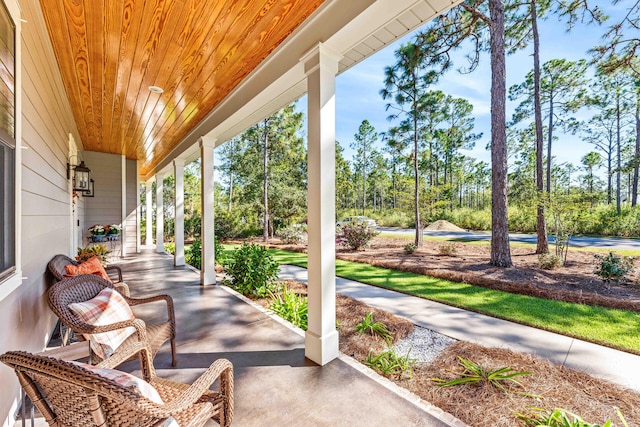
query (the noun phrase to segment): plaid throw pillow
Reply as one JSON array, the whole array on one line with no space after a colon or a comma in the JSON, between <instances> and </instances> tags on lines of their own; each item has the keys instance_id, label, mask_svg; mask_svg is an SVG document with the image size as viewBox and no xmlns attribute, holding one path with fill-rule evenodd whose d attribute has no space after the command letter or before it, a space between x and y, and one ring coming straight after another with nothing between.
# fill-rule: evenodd
<instances>
[{"instance_id":1,"label":"plaid throw pillow","mask_svg":"<svg viewBox=\"0 0 640 427\"><path fill-rule=\"evenodd\" d=\"M79 264L80 265L67 264L65 267L66 273L65 277L72 277L77 275L86 274L93 274L112 282L101 263L98 257L94 256L88 260Z\"/></svg>"},{"instance_id":2,"label":"plaid throw pillow","mask_svg":"<svg viewBox=\"0 0 640 427\"><path fill-rule=\"evenodd\" d=\"M90 300L83 302L69 304L68 308L81 319L88 324L96 326L102 326L133 319L135 318L129 306L122 296L116 291L110 288L105 288L100 293ZM128 327L122 329L96 334L84 334L85 338L90 341L91 349L99 356L104 359L112 355L115 350L131 335L136 331L134 327Z\"/></svg>"}]
</instances>

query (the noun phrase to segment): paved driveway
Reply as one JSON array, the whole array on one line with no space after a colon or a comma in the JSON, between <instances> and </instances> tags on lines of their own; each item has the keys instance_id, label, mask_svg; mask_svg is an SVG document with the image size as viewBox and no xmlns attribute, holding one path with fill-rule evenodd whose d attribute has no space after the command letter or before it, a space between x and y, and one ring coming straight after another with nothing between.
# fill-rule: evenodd
<instances>
[{"instance_id":1,"label":"paved driveway","mask_svg":"<svg viewBox=\"0 0 640 427\"><path fill-rule=\"evenodd\" d=\"M588 247L605 248L613 250L622 249L640 250L640 239L630 239L611 237L573 236L570 241L570 246L579 247ZM423 235L428 236L471 241L490 241L491 237L491 232L464 231L460 232L442 231L425 230ZM538 237L534 234L526 234L510 233L510 242L523 242L536 244ZM415 229L392 228L380 227L377 229L384 233L415 235ZM553 236L549 236L549 243L555 242Z\"/></svg>"}]
</instances>

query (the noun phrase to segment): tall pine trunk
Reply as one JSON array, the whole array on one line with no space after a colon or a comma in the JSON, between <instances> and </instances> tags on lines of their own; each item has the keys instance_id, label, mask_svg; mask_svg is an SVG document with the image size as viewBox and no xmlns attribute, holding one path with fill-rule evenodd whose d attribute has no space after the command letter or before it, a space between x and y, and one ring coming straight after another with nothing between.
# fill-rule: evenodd
<instances>
[{"instance_id":1,"label":"tall pine trunk","mask_svg":"<svg viewBox=\"0 0 640 427\"><path fill-rule=\"evenodd\" d=\"M631 196L632 206L636 206L637 204L639 170L640 154L640 94L639 92L636 99L635 122L635 128L636 132L635 139L635 162L633 170L633 178L632 191Z\"/></svg>"},{"instance_id":2,"label":"tall pine trunk","mask_svg":"<svg viewBox=\"0 0 640 427\"><path fill-rule=\"evenodd\" d=\"M538 196L537 217L537 243L536 254L549 253L547 234L545 212L543 197L544 188L543 169L543 133L541 104L540 75L540 57L539 53L540 43L538 30L537 13L537 4L536 0L531 0L530 6L531 10L531 19L534 51L533 49L534 75L534 108L536 139L536 183Z\"/></svg>"},{"instance_id":3,"label":"tall pine trunk","mask_svg":"<svg viewBox=\"0 0 640 427\"><path fill-rule=\"evenodd\" d=\"M621 115L620 96L619 92L616 96L616 119L617 133L616 137L617 155L617 162L616 183L617 187L616 192L616 209L618 214L622 213L621 212Z\"/></svg>"},{"instance_id":4,"label":"tall pine trunk","mask_svg":"<svg viewBox=\"0 0 640 427\"><path fill-rule=\"evenodd\" d=\"M421 247L423 243L423 237L420 217L419 204L419 178L418 157L419 151L417 118L414 115L414 154L413 159L414 181L414 201L415 207L414 212L416 232L415 239L415 244L417 247Z\"/></svg>"},{"instance_id":5,"label":"tall pine trunk","mask_svg":"<svg viewBox=\"0 0 640 427\"><path fill-rule=\"evenodd\" d=\"M489 9L491 22L490 29L490 40L492 83L491 88L491 126L492 190L492 222L491 255L490 264L501 267L512 267L512 262L510 252L508 228L507 179L508 166L507 161L506 114L505 108L506 98L506 76L504 30L504 5L502 0L489 0Z\"/></svg>"},{"instance_id":6,"label":"tall pine trunk","mask_svg":"<svg viewBox=\"0 0 640 427\"><path fill-rule=\"evenodd\" d=\"M554 116L553 107L554 107L553 100L554 95L552 90L549 96L549 116L547 146L547 158L546 181L546 186L547 198L550 199L551 195L551 183L552 161L552 155L553 127L553 114Z\"/></svg>"}]
</instances>

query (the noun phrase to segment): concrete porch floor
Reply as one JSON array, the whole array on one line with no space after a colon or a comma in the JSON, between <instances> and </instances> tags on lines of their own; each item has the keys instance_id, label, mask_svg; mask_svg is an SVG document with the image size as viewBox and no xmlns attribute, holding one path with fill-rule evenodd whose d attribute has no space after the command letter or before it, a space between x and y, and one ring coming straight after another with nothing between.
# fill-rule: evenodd
<instances>
[{"instance_id":1,"label":"concrete porch floor","mask_svg":"<svg viewBox=\"0 0 640 427\"><path fill-rule=\"evenodd\" d=\"M118 263L122 268L125 281L130 285L132 297L165 292L173 297L176 311L178 367L170 367L170 350L167 342L154 361L159 376L190 383L217 358L227 358L233 363L235 372L235 405L234 426L434 426L465 426L460 421L425 402L418 402L413 395L403 395L386 382L382 381L345 355L321 368L304 357L304 337L219 286L199 286L199 272L187 267L173 267L173 257L145 248L141 254L125 259ZM135 313L146 320L157 316L152 309ZM138 367L133 361L120 368L131 372ZM41 418L36 420L38 426L46 425ZM211 420L206 426L218 425Z\"/></svg>"}]
</instances>

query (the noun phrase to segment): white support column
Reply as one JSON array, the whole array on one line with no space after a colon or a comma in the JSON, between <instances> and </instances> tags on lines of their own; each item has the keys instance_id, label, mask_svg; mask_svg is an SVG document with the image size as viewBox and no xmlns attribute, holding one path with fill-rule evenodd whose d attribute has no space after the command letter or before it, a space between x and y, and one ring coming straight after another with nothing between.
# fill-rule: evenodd
<instances>
[{"instance_id":1,"label":"white support column","mask_svg":"<svg viewBox=\"0 0 640 427\"><path fill-rule=\"evenodd\" d=\"M153 245L153 234L152 211L153 207L152 192L152 187L153 179L148 179L145 184L146 196L146 213L145 218L146 226L145 245Z\"/></svg>"},{"instance_id":2,"label":"white support column","mask_svg":"<svg viewBox=\"0 0 640 427\"><path fill-rule=\"evenodd\" d=\"M174 232L175 245L174 266L185 266L184 239L184 160L180 159L173 160L175 184L175 199Z\"/></svg>"},{"instance_id":3,"label":"white support column","mask_svg":"<svg viewBox=\"0 0 640 427\"><path fill-rule=\"evenodd\" d=\"M215 259L215 247L214 243L215 239L214 216L214 152L216 139L204 136L200 139L199 143L201 152L201 209L202 213L201 226L202 250L201 285L216 284Z\"/></svg>"},{"instance_id":4,"label":"white support column","mask_svg":"<svg viewBox=\"0 0 640 427\"><path fill-rule=\"evenodd\" d=\"M305 336L305 356L320 365L324 365L339 356L335 304L336 300L335 279L335 77L338 70L339 55L333 52L326 46L321 43L301 59L307 76L308 104L308 305L308 329Z\"/></svg>"},{"instance_id":5,"label":"white support column","mask_svg":"<svg viewBox=\"0 0 640 427\"><path fill-rule=\"evenodd\" d=\"M141 253L141 206L140 202L141 198L140 173L140 168L141 162L138 160L136 160L136 253Z\"/></svg>"},{"instance_id":6,"label":"white support column","mask_svg":"<svg viewBox=\"0 0 640 427\"><path fill-rule=\"evenodd\" d=\"M164 253L164 205L163 201L164 183L164 177L160 174L156 174L155 178L156 182L156 252L160 253Z\"/></svg>"},{"instance_id":7,"label":"white support column","mask_svg":"<svg viewBox=\"0 0 640 427\"><path fill-rule=\"evenodd\" d=\"M127 180L126 161L126 156L122 154L121 159L121 229L121 239L120 243L121 247L121 257L125 257L127 255L127 251L126 244L128 236L127 229L127 213L126 206L127 202L126 185Z\"/></svg>"}]
</instances>

